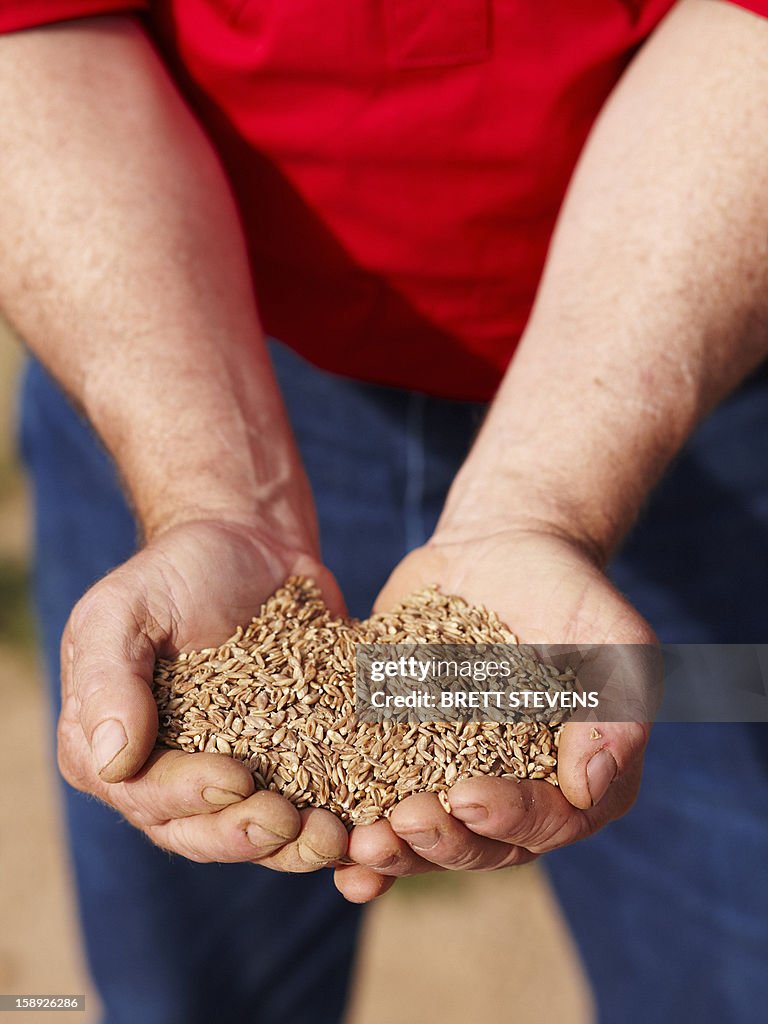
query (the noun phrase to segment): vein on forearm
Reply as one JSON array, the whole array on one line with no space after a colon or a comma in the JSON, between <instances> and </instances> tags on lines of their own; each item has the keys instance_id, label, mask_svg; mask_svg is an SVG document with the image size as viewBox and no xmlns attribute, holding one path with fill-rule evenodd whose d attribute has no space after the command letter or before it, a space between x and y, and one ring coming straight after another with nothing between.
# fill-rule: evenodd
<instances>
[{"instance_id":1,"label":"vein on forearm","mask_svg":"<svg viewBox=\"0 0 768 1024\"><path fill-rule=\"evenodd\" d=\"M244 242L226 180L211 147L184 104L142 30L127 18L96 18L0 38L0 303L21 334L90 418L118 464L143 523L149 532L203 510L237 519L281 514L283 530L313 534L311 504L266 353L253 299Z\"/></svg>"},{"instance_id":2,"label":"vein on forearm","mask_svg":"<svg viewBox=\"0 0 768 1024\"><path fill-rule=\"evenodd\" d=\"M491 517L537 516L581 532L607 555L625 533L649 490L701 418L768 354L768 74L768 23L729 5L686 0L675 8L627 71L599 119L581 159L563 207L531 319L479 439L451 494L443 524L446 528L489 511Z\"/></svg>"}]
</instances>

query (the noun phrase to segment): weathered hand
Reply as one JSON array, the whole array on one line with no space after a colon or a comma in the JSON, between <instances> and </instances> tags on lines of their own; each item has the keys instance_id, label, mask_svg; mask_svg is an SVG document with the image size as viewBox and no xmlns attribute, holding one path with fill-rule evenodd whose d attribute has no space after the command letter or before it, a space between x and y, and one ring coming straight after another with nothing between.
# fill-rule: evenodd
<instances>
[{"instance_id":1,"label":"weathered hand","mask_svg":"<svg viewBox=\"0 0 768 1024\"><path fill-rule=\"evenodd\" d=\"M254 792L253 780L244 764L222 755L155 749L158 716L150 686L156 657L222 642L236 625L249 621L264 599L292 573L304 573L318 581L330 606L341 613L343 602L332 575L308 553L284 548L242 525L207 521L176 526L154 538L142 551L94 586L74 608L62 641L63 707L58 729L60 770L70 783L113 806L158 845L196 861L254 861L279 870L308 872L339 859L347 849L347 831L330 811L299 811L275 792Z\"/></svg>"},{"instance_id":2,"label":"weathered hand","mask_svg":"<svg viewBox=\"0 0 768 1024\"><path fill-rule=\"evenodd\" d=\"M458 782L449 790L450 816L432 793L410 796L395 808L389 820L355 828L350 836L349 856L356 864L337 868L337 886L348 899L363 903L385 892L398 876L443 869L486 870L524 863L547 851L583 838L626 812L635 800L641 777L643 752L648 738L648 725L634 722L601 723L596 738L594 724L573 722L565 726L559 748L559 790L542 781L472 778ZM652 644L656 641L650 627L619 594L579 544L554 532L529 528L443 542L438 537L409 555L395 570L378 598L378 608L390 608L411 592L436 581L444 591L493 609L525 642L575 644ZM642 678L634 671L630 686L642 687Z\"/></svg>"}]
</instances>

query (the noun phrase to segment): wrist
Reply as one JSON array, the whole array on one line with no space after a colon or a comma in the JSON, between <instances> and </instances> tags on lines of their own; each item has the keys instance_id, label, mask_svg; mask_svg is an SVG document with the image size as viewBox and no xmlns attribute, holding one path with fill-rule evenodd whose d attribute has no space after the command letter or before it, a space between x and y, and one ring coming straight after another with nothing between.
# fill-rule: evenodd
<instances>
[{"instance_id":1,"label":"wrist","mask_svg":"<svg viewBox=\"0 0 768 1024\"><path fill-rule=\"evenodd\" d=\"M318 537L312 494L279 393L260 345L239 348L241 367L238 375L224 358L203 363L189 360L177 366L177 357L160 348L151 371L144 367L128 378L128 387L121 391L115 385L113 372L99 374L94 370L81 392L83 409L115 461L144 538L149 540L173 527L192 522L223 522L271 533L289 548L317 553Z\"/></svg>"},{"instance_id":2,"label":"wrist","mask_svg":"<svg viewBox=\"0 0 768 1024\"><path fill-rule=\"evenodd\" d=\"M319 553L319 541L313 499L302 467L297 465L291 479L265 481L255 490L238 489L233 481L224 487L220 479L198 481L190 494L151 494L136 502L136 513L144 539L149 542L176 527L195 523L212 522L231 527L238 531L255 532L275 538L283 547L315 556Z\"/></svg>"},{"instance_id":3,"label":"wrist","mask_svg":"<svg viewBox=\"0 0 768 1024\"><path fill-rule=\"evenodd\" d=\"M509 533L546 536L564 541L579 549L594 565L602 569L630 526L637 509L627 506L617 509L601 503L599 499L591 501L568 485L568 479L554 472L550 475L531 469L522 468L487 471L470 460L455 479L434 534L435 543L460 543L473 538Z\"/></svg>"},{"instance_id":4,"label":"wrist","mask_svg":"<svg viewBox=\"0 0 768 1024\"><path fill-rule=\"evenodd\" d=\"M514 529L533 530L567 539L580 547L595 564L603 568L634 522L652 487L691 429L688 416L680 412L681 401L668 413L669 402L657 396L655 404L594 381L585 386L581 402L574 403L567 382L559 376L542 376L534 357L528 358L533 367L513 364L470 454L452 485L437 531L443 536Z\"/></svg>"},{"instance_id":5,"label":"wrist","mask_svg":"<svg viewBox=\"0 0 768 1024\"><path fill-rule=\"evenodd\" d=\"M308 524L300 521L298 514L291 516L275 517L273 509L265 510L255 504L222 503L187 503L182 506L157 506L141 515L136 514L141 537L144 543L151 543L180 527L213 525L246 535L258 535L272 538L284 548L317 557L319 548L314 523Z\"/></svg>"}]
</instances>

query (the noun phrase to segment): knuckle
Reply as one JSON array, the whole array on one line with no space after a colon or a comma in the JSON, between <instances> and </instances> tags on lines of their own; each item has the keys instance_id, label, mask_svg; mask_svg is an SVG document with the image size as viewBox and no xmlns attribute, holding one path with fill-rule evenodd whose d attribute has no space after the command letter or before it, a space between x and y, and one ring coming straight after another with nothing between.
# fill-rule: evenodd
<instances>
[{"instance_id":1,"label":"knuckle","mask_svg":"<svg viewBox=\"0 0 768 1024\"><path fill-rule=\"evenodd\" d=\"M628 761L632 761L642 753L648 741L650 733L650 723L628 722L623 727L622 745L624 749L624 754L619 765L620 769L624 768Z\"/></svg>"},{"instance_id":2,"label":"knuckle","mask_svg":"<svg viewBox=\"0 0 768 1024\"><path fill-rule=\"evenodd\" d=\"M470 843L450 850L447 855L441 858L441 863L450 870L467 871L482 870L485 866L484 851L475 844Z\"/></svg>"},{"instance_id":3,"label":"knuckle","mask_svg":"<svg viewBox=\"0 0 768 1024\"><path fill-rule=\"evenodd\" d=\"M514 846L506 858L503 867L514 867L531 863L539 858L538 854L519 846Z\"/></svg>"},{"instance_id":4,"label":"knuckle","mask_svg":"<svg viewBox=\"0 0 768 1024\"><path fill-rule=\"evenodd\" d=\"M212 863L215 858L209 855L206 851L197 848L189 842L186 836L180 834L177 821L172 820L162 825L146 825L141 829L153 843L170 854L181 856L196 863Z\"/></svg>"},{"instance_id":5,"label":"knuckle","mask_svg":"<svg viewBox=\"0 0 768 1024\"><path fill-rule=\"evenodd\" d=\"M632 722L628 724L631 743L635 746L642 749L648 741L651 727L650 723L644 722Z\"/></svg>"},{"instance_id":6,"label":"knuckle","mask_svg":"<svg viewBox=\"0 0 768 1024\"><path fill-rule=\"evenodd\" d=\"M207 864L214 863L214 857L203 855L191 850L186 850L182 852L178 851L169 851L172 852L178 852L178 855L182 856L186 859L195 863L202 864Z\"/></svg>"},{"instance_id":7,"label":"knuckle","mask_svg":"<svg viewBox=\"0 0 768 1024\"><path fill-rule=\"evenodd\" d=\"M590 819L580 812L561 817L557 816L548 817L536 823L528 835L521 843L527 850L536 853L546 852L568 844L583 836L588 835L591 829Z\"/></svg>"},{"instance_id":8,"label":"knuckle","mask_svg":"<svg viewBox=\"0 0 768 1024\"><path fill-rule=\"evenodd\" d=\"M109 802L118 810L129 823L143 831L162 824L157 815L147 811L142 802L132 793L130 788L124 784L117 784L108 791L114 796Z\"/></svg>"},{"instance_id":9,"label":"knuckle","mask_svg":"<svg viewBox=\"0 0 768 1024\"><path fill-rule=\"evenodd\" d=\"M150 825L142 828L141 831L154 846L170 854L174 854L177 852L161 830L161 826L154 826Z\"/></svg>"},{"instance_id":10,"label":"knuckle","mask_svg":"<svg viewBox=\"0 0 768 1024\"><path fill-rule=\"evenodd\" d=\"M518 845L507 845L505 850L498 853L493 862L488 865L484 870L491 871L497 871L515 867L530 863L538 858L538 854L535 854L523 847Z\"/></svg>"}]
</instances>

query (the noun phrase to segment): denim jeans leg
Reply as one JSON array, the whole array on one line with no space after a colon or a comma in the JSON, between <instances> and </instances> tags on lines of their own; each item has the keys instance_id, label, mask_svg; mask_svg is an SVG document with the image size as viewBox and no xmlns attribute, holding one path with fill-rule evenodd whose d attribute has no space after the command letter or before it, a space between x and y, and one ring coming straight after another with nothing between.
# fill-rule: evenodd
<instances>
[{"instance_id":1,"label":"denim jeans leg","mask_svg":"<svg viewBox=\"0 0 768 1024\"><path fill-rule=\"evenodd\" d=\"M749 1024L768 1002L768 881L768 726L729 724L664 724L653 729L640 796L631 813L588 841L549 856L547 864L593 983L600 1021L639 1024L683 1020L706 1024ZM667 642L736 643L765 642L768 614L768 382L751 383L718 409L699 429L658 490L612 570L617 583Z\"/></svg>"},{"instance_id":2,"label":"denim jeans leg","mask_svg":"<svg viewBox=\"0 0 768 1024\"><path fill-rule=\"evenodd\" d=\"M768 889L761 874L768 857L768 745L764 728L755 726L665 726L655 729L637 808L594 838L545 858L593 983L601 1021L630 1024L672 1020L747 1022L768 998L764 951L768 946ZM247 865L211 866L168 860L104 808L67 790L67 808L91 963L107 1000L109 1024L131 1021L264 1020L321 1021L322 1000L307 1010L320 985L331 995L328 1022L341 1007L357 919L320 877L277 877ZM480 405L448 402L348 381L322 373L278 345L272 352L296 434L315 490L326 560L341 581L353 614L366 614L381 584L404 552L427 538L483 413ZM667 641L756 641L764 639L768 556L768 388L754 384L737 395L704 424L655 496L613 570L616 581ZM108 462L42 371L32 366L25 386L24 443L38 509L36 590L52 677L57 674L57 640L70 606L89 583L130 553L135 532ZM225 926L201 933L199 918L209 893L223 905ZM185 989L201 962L210 980ZM271 934L273 955L262 961L262 933ZM184 911L194 891L196 914Z\"/></svg>"},{"instance_id":3,"label":"denim jeans leg","mask_svg":"<svg viewBox=\"0 0 768 1024\"><path fill-rule=\"evenodd\" d=\"M343 901L333 886L330 871L290 877L248 864L199 864L167 856L108 808L62 784L84 940L90 968L105 1006L105 1024L285 1024L336 1024L342 1016L360 915L358 909ZM30 480L35 516L34 588L54 714L59 707L59 639L72 605L95 580L133 553L136 531L111 464L92 435L42 368L31 362L22 381L21 442Z\"/></svg>"},{"instance_id":4,"label":"denim jeans leg","mask_svg":"<svg viewBox=\"0 0 768 1024\"><path fill-rule=\"evenodd\" d=\"M768 944L768 888L761 873L768 860L768 745L764 726L663 726L653 731L639 803L626 817L591 839L544 858L576 938L593 985L600 1019L608 1024L653 1024L670 1020L747 1023L768 996L764 957ZM746 387L703 425L657 492L612 571L617 583L667 641L762 641L767 617L768 511L768 386ZM397 557L428 538L483 414L482 407L358 384L311 371L296 356L282 352L277 356L295 425L313 477L331 564L344 580L361 557L370 567L370 578L358 578L350 592L355 613L363 615ZM316 452L336 445L337 460L319 459Z\"/></svg>"}]
</instances>

